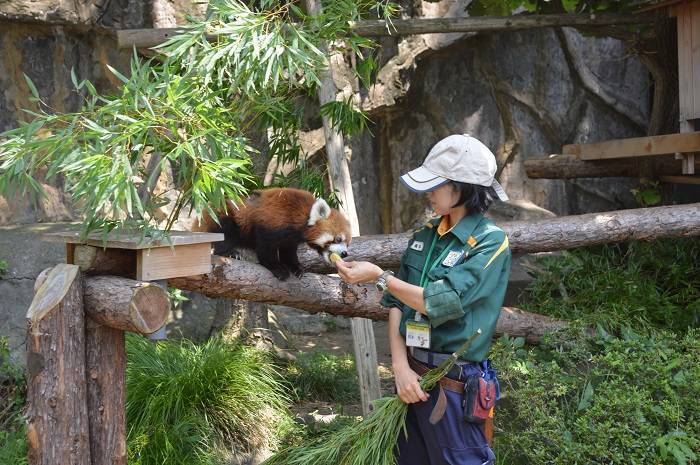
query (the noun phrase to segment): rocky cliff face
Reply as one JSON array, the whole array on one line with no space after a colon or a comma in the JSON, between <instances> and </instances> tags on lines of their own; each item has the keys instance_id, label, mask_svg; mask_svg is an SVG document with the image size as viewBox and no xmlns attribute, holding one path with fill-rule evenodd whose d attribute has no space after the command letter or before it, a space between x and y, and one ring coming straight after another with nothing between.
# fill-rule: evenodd
<instances>
[{"instance_id":1,"label":"rocky cliff face","mask_svg":"<svg viewBox=\"0 0 700 465\"><path fill-rule=\"evenodd\" d=\"M420 164L431 146L439 139L453 133L470 133L485 142L497 155L501 181L515 204L533 204L561 215L610 210L633 206L633 199L629 191L634 181L619 179L560 181L529 179L524 172L523 160L559 153L563 144L645 135L650 103L648 73L638 60L628 55L623 44L616 40L584 37L573 30L542 29L529 31L479 35L460 39L419 61L410 80L411 88L399 105L379 117L373 153L379 165L390 173L383 178L382 203L391 206L391 210L379 213L390 218L385 224L393 231L406 230L423 210L424 203L399 184L398 176ZM358 173L358 187L362 192L362 174Z\"/></svg>"}]
</instances>

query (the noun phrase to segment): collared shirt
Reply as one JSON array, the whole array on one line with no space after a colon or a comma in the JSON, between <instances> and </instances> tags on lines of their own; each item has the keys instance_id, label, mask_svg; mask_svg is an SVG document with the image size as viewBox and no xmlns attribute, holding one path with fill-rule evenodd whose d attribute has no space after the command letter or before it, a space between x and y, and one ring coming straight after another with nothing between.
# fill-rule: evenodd
<instances>
[{"instance_id":1,"label":"collared shirt","mask_svg":"<svg viewBox=\"0 0 700 465\"><path fill-rule=\"evenodd\" d=\"M438 256L445 256L427 275L427 280L423 292L428 321L431 326L431 350L451 354L480 327L482 333L461 358L466 360L477 361L484 360L488 353L506 292L511 265L511 253L507 235L489 219L478 213L464 216L458 223L448 230L448 217L444 217L432 220L423 227L415 231L402 258L400 268L396 276L400 279L419 286L424 266L430 267ZM398 307L402 312L400 331L405 338L407 320L414 318L416 311L386 291L379 303L386 307ZM427 257L431 243L437 234L437 238L430 258Z\"/></svg>"}]
</instances>

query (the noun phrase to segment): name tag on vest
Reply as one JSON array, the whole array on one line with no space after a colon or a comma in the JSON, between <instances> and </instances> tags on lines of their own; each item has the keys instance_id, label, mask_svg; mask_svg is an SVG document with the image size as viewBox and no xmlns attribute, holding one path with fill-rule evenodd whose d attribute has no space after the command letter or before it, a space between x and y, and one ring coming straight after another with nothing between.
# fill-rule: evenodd
<instances>
[{"instance_id":1,"label":"name tag on vest","mask_svg":"<svg viewBox=\"0 0 700 465\"><path fill-rule=\"evenodd\" d=\"M458 263L463 257L464 257L465 253L462 249L457 251L450 251L442 263L443 266L451 267Z\"/></svg>"},{"instance_id":2,"label":"name tag on vest","mask_svg":"<svg viewBox=\"0 0 700 465\"><path fill-rule=\"evenodd\" d=\"M410 247L413 250L419 251L423 251L424 247L424 243L420 241L413 241L413 242Z\"/></svg>"}]
</instances>

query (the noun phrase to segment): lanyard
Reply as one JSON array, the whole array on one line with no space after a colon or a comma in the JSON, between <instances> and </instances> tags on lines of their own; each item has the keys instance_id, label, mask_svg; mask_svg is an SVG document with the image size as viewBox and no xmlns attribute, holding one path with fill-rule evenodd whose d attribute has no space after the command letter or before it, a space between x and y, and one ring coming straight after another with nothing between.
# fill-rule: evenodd
<instances>
[{"instance_id":1,"label":"lanyard","mask_svg":"<svg viewBox=\"0 0 700 465\"><path fill-rule=\"evenodd\" d=\"M428 280L428 274L435 269L435 268L445 257L456 241L455 237L451 241L445 248L439 256L434 260L430 266L427 266L432 254L439 235L436 230L426 257L420 281L420 287L424 288ZM417 310L414 319L416 321L421 321L421 315Z\"/></svg>"}]
</instances>

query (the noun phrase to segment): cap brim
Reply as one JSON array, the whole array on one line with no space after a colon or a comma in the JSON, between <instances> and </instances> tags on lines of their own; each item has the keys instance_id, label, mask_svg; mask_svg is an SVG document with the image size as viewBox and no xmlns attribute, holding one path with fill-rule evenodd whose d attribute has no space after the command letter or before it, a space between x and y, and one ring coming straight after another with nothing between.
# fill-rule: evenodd
<instances>
[{"instance_id":1,"label":"cap brim","mask_svg":"<svg viewBox=\"0 0 700 465\"><path fill-rule=\"evenodd\" d=\"M401 176L401 181L411 190L415 192L427 192L432 190L449 181L448 179L433 173L422 166L421 166Z\"/></svg>"},{"instance_id":2,"label":"cap brim","mask_svg":"<svg viewBox=\"0 0 700 465\"><path fill-rule=\"evenodd\" d=\"M492 185L491 186L498 197L500 201L508 201L509 199L505 191L498 181L497 182L494 178Z\"/></svg>"}]
</instances>

